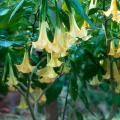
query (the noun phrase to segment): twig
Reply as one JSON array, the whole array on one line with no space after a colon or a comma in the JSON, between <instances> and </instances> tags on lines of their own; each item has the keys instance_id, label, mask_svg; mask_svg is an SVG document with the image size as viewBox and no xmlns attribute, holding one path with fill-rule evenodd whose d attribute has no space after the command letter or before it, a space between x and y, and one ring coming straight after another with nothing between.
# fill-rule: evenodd
<instances>
[{"instance_id":1,"label":"twig","mask_svg":"<svg viewBox=\"0 0 120 120\"><path fill-rule=\"evenodd\" d=\"M111 108L111 110L109 115L107 119L108 120L112 120L112 119L114 116L116 112L117 108L117 106L113 104Z\"/></svg>"},{"instance_id":2,"label":"twig","mask_svg":"<svg viewBox=\"0 0 120 120\"><path fill-rule=\"evenodd\" d=\"M24 98L26 102L26 104L27 104L31 114L32 119L35 120L36 120L34 113L29 100L29 96L28 98L25 94L19 87L15 86L15 87L20 93Z\"/></svg>"},{"instance_id":3,"label":"twig","mask_svg":"<svg viewBox=\"0 0 120 120\"><path fill-rule=\"evenodd\" d=\"M104 16L104 24L105 30L106 40L106 44L107 54L109 52L109 48L108 39L108 34L107 25L108 21L106 21L106 16ZM110 74L111 86L112 84L113 79L114 81L113 68L113 64L112 57L110 56L108 56L110 67ZM112 120L113 116L114 117L117 107L117 106L113 104L111 108L111 110L107 119L108 120ZM107 0L103 0L103 10L105 10L106 1L105 3L105 1ZM112 86L112 96L114 97L114 89Z\"/></svg>"},{"instance_id":4,"label":"twig","mask_svg":"<svg viewBox=\"0 0 120 120\"><path fill-rule=\"evenodd\" d=\"M66 119L65 118L66 109L68 101L69 89L70 84L70 80L69 79L67 90L66 98L65 99L65 103L64 107L62 120Z\"/></svg>"},{"instance_id":5,"label":"twig","mask_svg":"<svg viewBox=\"0 0 120 120\"><path fill-rule=\"evenodd\" d=\"M34 30L37 19L37 18L39 11L39 5L38 8L35 14L34 15L34 21L32 25L32 37L34 37L35 30L34 32Z\"/></svg>"}]
</instances>

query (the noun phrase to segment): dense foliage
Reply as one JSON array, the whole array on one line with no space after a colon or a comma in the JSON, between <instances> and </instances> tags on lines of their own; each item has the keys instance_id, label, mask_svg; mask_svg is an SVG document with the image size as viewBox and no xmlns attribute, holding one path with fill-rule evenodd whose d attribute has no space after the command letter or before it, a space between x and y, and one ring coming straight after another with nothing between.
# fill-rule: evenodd
<instances>
[{"instance_id":1,"label":"dense foliage","mask_svg":"<svg viewBox=\"0 0 120 120\"><path fill-rule=\"evenodd\" d=\"M101 119L107 119L104 113L98 106L101 102L105 103L110 110L109 112L108 119L111 119L119 109L120 101L120 63L119 59L120 55L120 45L119 41L120 37L120 1L118 0L44 0L2 0L0 3L0 94L6 94L10 91L19 91L23 97L19 106L20 109L24 109L28 106L31 112L33 119L35 119L35 116L33 112L36 107L31 108L31 105L38 106L42 108L46 105L58 99L64 87L67 88L65 97L66 99L64 108L63 119L65 113L69 96L71 106L74 105L73 109L75 110L76 119L81 120L85 118L83 112L78 109L76 105L82 102L91 115L96 113L100 114Z\"/></svg>"}]
</instances>

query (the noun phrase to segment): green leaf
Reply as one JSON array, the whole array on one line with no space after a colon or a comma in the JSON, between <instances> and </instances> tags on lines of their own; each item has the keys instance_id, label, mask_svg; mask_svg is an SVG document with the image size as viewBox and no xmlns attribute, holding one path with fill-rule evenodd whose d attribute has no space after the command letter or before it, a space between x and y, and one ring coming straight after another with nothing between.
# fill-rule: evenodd
<instances>
[{"instance_id":1,"label":"green leaf","mask_svg":"<svg viewBox=\"0 0 120 120\"><path fill-rule=\"evenodd\" d=\"M21 0L20 2L16 7L10 16L9 22L10 22L12 18L20 8L24 2L26 0Z\"/></svg>"},{"instance_id":2,"label":"green leaf","mask_svg":"<svg viewBox=\"0 0 120 120\"><path fill-rule=\"evenodd\" d=\"M25 44L24 43L24 41L8 41L4 40L6 41L0 41L0 46L3 47L4 47L17 46Z\"/></svg>"},{"instance_id":3,"label":"green leaf","mask_svg":"<svg viewBox=\"0 0 120 120\"><path fill-rule=\"evenodd\" d=\"M79 1L80 0L69 0L69 1L71 5L81 17L83 17L90 25L91 26L95 29L96 29L96 27L88 17L84 11L83 7L82 6Z\"/></svg>"},{"instance_id":4,"label":"green leaf","mask_svg":"<svg viewBox=\"0 0 120 120\"><path fill-rule=\"evenodd\" d=\"M120 94L116 94L115 96L114 94L113 100L112 100L114 104L120 106Z\"/></svg>"},{"instance_id":5,"label":"green leaf","mask_svg":"<svg viewBox=\"0 0 120 120\"><path fill-rule=\"evenodd\" d=\"M8 13L9 9L10 8L5 8L7 9L0 9L0 16L6 15Z\"/></svg>"},{"instance_id":6,"label":"green leaf","mask_svg":"<svg viewBox=\"0 0 120 120\"><path fill-rule=\"evenodd\" d=\"M98 9L99 8L92 8L94 9L90 9L88 13L88 15L91 15L97 13Z\"/></svg>"},{"instance_id":7,"label":"green leaf","mask_svg":"<svg viewBox=\"0 0 120 120\"><path fill-rule=\"evenodd\" d=\"M63 81L62 77L58 79L57 79L51 87L47 90L46 94L47 100L48 105L49 104L57 99L58 96L61 92L63 85Z\"/></svg>"},{"instance_id":8,"label":"green leaf","mask_svg":"<svg viewBox=\"0 0 120 120\"><path fill-rule=\"evenodd\" d=\"M82 114L80 112L76 111L77 120L84 120Z\"/></svg>"},{"instance_id":9,"label":"green leaf","mask_svg":"<svg viewBox=\"0 0 120 120\"><path fill-rule=\"evenodd\" d=\"M75 101L77 99L78 93L78 88L77 79L73 78L72 77L70 84L70 94L73 100Z\"/></svg>"},{"instance_id":10,"label":"green leaf","mask_svg":"<svg viewBox=\"0 0 120 120\"><path fill-rule=\"evenodd\" d=\"M60 13L60 17L61 21L63 21L64 24L69 31L70 29L70 24L68 15L61 9Z\"/></svg>"}]
</instances>

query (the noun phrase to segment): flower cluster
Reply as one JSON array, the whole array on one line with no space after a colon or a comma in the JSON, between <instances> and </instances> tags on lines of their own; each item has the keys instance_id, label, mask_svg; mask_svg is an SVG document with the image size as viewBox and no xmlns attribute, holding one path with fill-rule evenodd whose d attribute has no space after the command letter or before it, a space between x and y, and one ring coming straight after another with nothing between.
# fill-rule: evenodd
<instances>
[{"instance_id":1,"label":"flower cluster","mask_svg":"<svg viewBox=\"0 0 120 120\"><path fill-rule=\"evenodd\" d=\"M112 0L111 3L111 5L109 9L107 9L109 10L104 12L104 13L107 17L111 15L112 15L112 20L117 22L120 23L120 12L117 7L117 0Z\"/></svg>"}]
</instances>

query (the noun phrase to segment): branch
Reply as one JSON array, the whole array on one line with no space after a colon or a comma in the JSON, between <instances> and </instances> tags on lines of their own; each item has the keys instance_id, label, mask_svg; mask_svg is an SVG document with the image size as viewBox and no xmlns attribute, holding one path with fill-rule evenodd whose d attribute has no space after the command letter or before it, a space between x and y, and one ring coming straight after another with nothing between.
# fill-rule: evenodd
<instances>
[{"instance_id":1,"label":"branch","mask_svg":"<svg viewBox=\"0 0 120 120\"><path fill-rule=\"evenodd\" d=\"M68 101L69 89L70 84L70 80L69 80L67 88L67 94L66 95L64 108L63 112L63 116L62 120L66 119L65 118L66 109Z\"/></svg>"}]
</instances>

